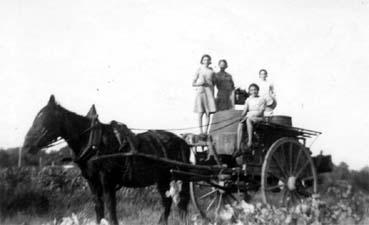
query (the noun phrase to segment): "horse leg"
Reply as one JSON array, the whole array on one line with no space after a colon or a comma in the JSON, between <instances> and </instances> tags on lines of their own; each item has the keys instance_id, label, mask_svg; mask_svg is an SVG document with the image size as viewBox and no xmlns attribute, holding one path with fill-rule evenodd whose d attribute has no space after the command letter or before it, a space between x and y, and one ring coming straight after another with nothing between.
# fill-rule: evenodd
<instances>
[{"instance_id":1,"label":"horse leg","mask_svg":"<svg viewBox=\"0 0 369 225\"><path fill-rule=\"evenodd\" d=\"M182 219L182 222L187 225L188 223L187 215L188 213L188 206L190 199L190 185L188 181L182 181L182 185L181 189L179 193L179 201L177 206L178 206L181 219ZM183 162L190 163L190 159L189 161L190 155L190 150L187 144L184 144L180 145L182 160Z\"/></svg>"},{"instance_id":2,"label":"horse leg","mask_svg":"<svg viewBox=\"0 0 369 225\"><path fill-rule=\"evenodd\" d=\"M102 187L100 184L91 182L92 181L88 181L89 186L92 194L95 207L96 219L97 224L100 224L101 221L104 217L104 204L102 196L103 192Z\"/></svg>"},{"instance_id":3,"label":"horse leg","mask_svg":"<svg viewBox=\"0 0 369 225\"><path fill-rule=\"evenodd\" d=\"M120 224L118 222L116 210L116 191L114 187L114 186L109 183L108 184L110 185L104 185L104 194L106 206L109 212L109 216L110 222L114 225L116 225Z\"/></svg>"},{"instance_id":4,"label":"horse leg","mask_svg":"<svg viewBox=\"0 0 369 225\"><path fill-rule=\"evenodd\" d=\"M170 212L172 202L172 198L170 197L166 197L166 191L169 190L169 181L164 181L166 182L160 181L159 180L157 187L162 199L162 203L164 208L164 211L161 216L159 222L159 224L162 224L167 225L168 223L168 219Z\"/></svg>"},{"instance_id":5,"label":"horse leg","mask_svg":"<svg viewBox=\"0 0 369 225\"><path fill-rule=\"evenodd\" d=\"M182 188L179 194L179 197L180 199L178 203L178 207L180 211L181 220L187 225L188 223L187 217L188 209L188 205L190 200L189 183L190 182L184 181L183 180L182 187Z\"/></svg>"}]
</instances>

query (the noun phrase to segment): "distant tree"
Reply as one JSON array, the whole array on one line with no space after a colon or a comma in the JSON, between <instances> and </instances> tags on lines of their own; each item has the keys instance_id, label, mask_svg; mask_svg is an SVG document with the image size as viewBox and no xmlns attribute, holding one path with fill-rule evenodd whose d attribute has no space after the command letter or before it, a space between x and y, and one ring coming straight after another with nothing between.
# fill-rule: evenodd
<instances>
[{"instance_id":1,"label":"distant tree","mask_svg":"<svg viewBox=\"0 0 369 225\"><path fill-rule=\"evenodd\" d=\"M366 166L362 168L361 171L365 172L369 172L369 166Z\"/></svg>"},{"instance_id":2,"label":"distant tree","mask_svg":"<svg viewBox=\"0 0 369 225\"><path fill-rule=\"evenodd\" d=\"M0 150L0 166L1 168L8 167L9 167L9 154L4 150Z\"/></svg>"},{"instance_id":3,"label":"distant tree","mask_svg":"<svg viewBox=\"0 0 369 225\"><path fill-rule=\"evenodd\" d=\"M346 180L350 179L351 176L350 173L349 167L347 163L343 162L341 162L334 170L335 179Z\"/></svg>"},{"instance_id":4,"label":"distant tree","mask_svg":"<svg viewBox=\"0 0 369 225\"><path fill-rule=\"evenodd\" d=\"M367 193L369 193L369 168L367 167L365 167L359 171L352 171L352 178L351 178L353 186L355 187L366 192Z\"/></svg>"},{"instance_id":5,"label":"distant tree","mask_svg":"<svg viewBox=\"0 0 369 225\"><path fill-rule=\"evenodd\" d=\"M65 147L57 151L53 151L49 153L42 151L36 154L28 154L26 153L22 154L22 167L35 166L40 166L40 160L41 158L42 166L51 165L51 164L58 165L65 164L65 161L62 160L66 158L71 158L70 150L69 147ZM18 165L18 156L19 152L18 148L11 148L7 149L0 149L0 168L15 167Z\"/></svg>"}]
</instances>

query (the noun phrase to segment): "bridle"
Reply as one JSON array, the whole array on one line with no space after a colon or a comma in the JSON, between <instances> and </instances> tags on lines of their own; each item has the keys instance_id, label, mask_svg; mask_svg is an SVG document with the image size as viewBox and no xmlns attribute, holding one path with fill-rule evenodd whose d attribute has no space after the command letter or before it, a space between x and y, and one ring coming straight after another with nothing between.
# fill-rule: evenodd
<instances>
[{"instance_id":1,"label":"bridle","mask_svg":"<svg viewBox=\"0 0 369 225\"><path fill-rule=\"evenodd\" d=\"M77 135L67 139L60 138L60 137L53 141L47 145L41 148L41 150L55 146L63 142L66 142L75 140L79 138L83 135L87 133L90 133L97 129L101 129L101 123L97 122L89 127ZM83 148L83 149L79 154L74 156L72 159L73 162L78 164L84 162L82 161L88 158L97 152L98 147L94 145L90 145L90 141L89 139L87 146ZM47 129L43 128L46 132L43 133L41 137L37 138L39 139L43 138L47 133ZM101 139L101 132L100 130L100 135L99 139Z\"/></svg>"},{"instance_id":2,"label":"bridle","mask_svg":"<svg viewBox=\"0 0 369 225\"><path fill-rule=\"evenodd\" d=\"M86 129L82 132L76 136L75 137L67 138L63 138L59 137L54 141L53 141L47 145L41 148L41 150L44 149L48 148L61 144L62 142L66 142L78 139L79 138L86 133L98 127L101 124L95 124ZM45 134L38 138L41 139ZM44 128L46 131L47 133L47 129Z\"/></svg>"}]
</instances>

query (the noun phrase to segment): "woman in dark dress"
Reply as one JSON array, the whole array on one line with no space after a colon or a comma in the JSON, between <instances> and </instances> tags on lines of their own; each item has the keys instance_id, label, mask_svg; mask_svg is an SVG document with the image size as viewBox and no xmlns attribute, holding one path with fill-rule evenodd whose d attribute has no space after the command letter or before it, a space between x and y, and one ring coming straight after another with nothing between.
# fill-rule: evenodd
<instances>
[{"instance_id":1,"label":"woman in dark dress","mask_svg":"<svg viewBox=\"0 0 369 225\"><path fill-rule=\"evenodd\" d=\"M234 108L234 89L235 89L233 80L231 75L225 71L227 69L228 65L226 59L221 59L218 64L220 69L220 71L215 74L215 76L214 83L217 89L218 90L216 100L215 98L217 111L229 110Z\"/></svg>"}]
</instances>

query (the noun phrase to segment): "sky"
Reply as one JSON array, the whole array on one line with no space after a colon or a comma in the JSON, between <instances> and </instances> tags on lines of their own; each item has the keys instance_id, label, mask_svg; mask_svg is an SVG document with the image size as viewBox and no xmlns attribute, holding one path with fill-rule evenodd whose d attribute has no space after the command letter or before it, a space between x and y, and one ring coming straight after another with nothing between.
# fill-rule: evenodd
<instances>
[{"instance_id":1,"label":"sky","mask_svg":"<svg viewBox=\"0 0 369 225\"><path fill-rule=\"evenodd\" d=\"M116 1L68 0L58 1L36 0L1 0L0 8L0 148L20 146L36 114L47 102L51 94L55 95L57 101L66 108L80 114L86 114L91 104L95 104L101 120L106 123L113 119L126 123L129 127L144 128L175 128L196 126L196 116L193 112L195 90L190 86L202 54L207 53L213 57L213 68L217 70L217 60L225 58L229 64L228 72L233 75L237 87L246 87L258 78L258 70L265 67L269 72L269 78L275 85L279 105L274 114L293 116L293 125L324 132L312 145L314 155L323 150L325 154L332 154L335 164L344 161L353 169L359 169L369 164L369 154L368 143L369 107L365 102L369 97L369 0L313 0L307 1L295 0L255 1L241 0L163 1L134 0Z\"/></svg>"}]
</instances>

